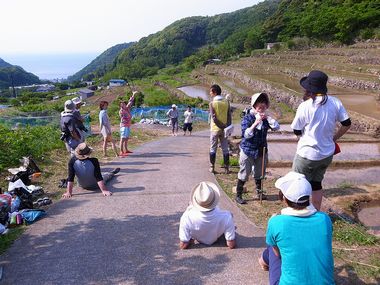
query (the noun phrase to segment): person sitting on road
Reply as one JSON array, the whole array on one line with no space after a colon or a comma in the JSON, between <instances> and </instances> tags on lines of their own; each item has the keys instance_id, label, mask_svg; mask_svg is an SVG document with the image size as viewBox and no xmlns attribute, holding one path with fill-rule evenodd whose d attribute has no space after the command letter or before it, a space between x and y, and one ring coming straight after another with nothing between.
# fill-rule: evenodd
<instances>
[{"instance_id":1,"label":"person sitting on road","mask_svg":"<svg viewBox=\"0 0 380 285\"><path fill-rule=\"evenodd\" d=\"M276 181L275 186L280 190L279 197L287 208L281 209L281 215L273 216L268 222L266 237L267 248L259 259L259 263L263 270L269 271L269 284L311 284L315 285L322 284L334 284L334 265L332 251L332 223L328 215L322 212L317 211L311 203L312 187L303 174L294 172L290 172Z\"/></svg>"},{"instance_id":2,"label":"person sitting on road","mask_svg":"<svg viewBox=\"0 0 380 285\"><path fill-rule=\"evenodd\" d=\"M174 104L173 104L171 109L167 112L167 116L169 117L172 127L172 134L173 136L177 136L178 132L178 118L179 114L177 108L178 107Z\"/></svg>"},{"instance_id":3,"label":"person sitting on road","mask_svg":"<svg viewBox=\"0 0 380 285\"><path fill-rule=\"evenodd\" d=\"M201 182L192 189L190 204L182 216L180 220L179 235L180 243L179 245L180 249L186 249L195 240L202 244L211 245L217 241L223 234L227 245L231 250L236 246L235 237L235 227L232 215L229 211L222 210L217 206L220 198L219 188L213 183L209 182Z\"/></svg>"},{"instance_id":4,"label":"person sitting on road","mask_svg":"<svg viewBox=\"0 0 380 285\"><path fill-rule=\"evenodd\" d=\"M77 176L79 186L87 190L100 190L104 196L109 196L113 193L107 189L106 184L109 181L120 171L120 168L116 168L112 171L108 173L102 174L100 168L99 162L97 158L89 157L93 150L85 143L80 143L75 150L75 156L71 158L68 165L67 191L61 196L64 198L68 198L72 197L73 188L74 184L74 177Z\"/></svg>"}]
</instances>

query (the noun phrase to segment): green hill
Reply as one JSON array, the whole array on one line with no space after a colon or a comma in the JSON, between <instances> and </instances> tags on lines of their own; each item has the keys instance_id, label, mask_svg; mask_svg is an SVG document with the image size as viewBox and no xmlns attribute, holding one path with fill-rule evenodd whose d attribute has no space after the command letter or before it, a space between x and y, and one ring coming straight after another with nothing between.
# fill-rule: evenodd
<instances>
[{"instance_id":1,"label":"green hill","mask_svg":"<svg viewBox=\"0 0 380 285\"><path fill-rule=\"evenodd\" d=\"M75 81L79 81L83 78L85 80L91 80L96 77L100 77L104 75L119 53L133 44L133 42L125 43L116 45L108 49L101 54L97 57L89 64L81 70L73 75L68 77L68 81L71 82Z\"/></svg>"},{"instance_id":2,"label":"green hill","mask_svg":"<svg viewBox=\"0 0 380 285\"><path fill-rule=\"evenodd\" d=\"M27 72L22 68L18 66L12 65L6 62L0 58L0 89L4 89L9 87L12 86L12 80L14 86L27 85L29 84L40 83L40 82L39 78L35 75L31 73Z\"/></svg>"},{"instance_id":3,"label":"green hill","mask_svg":"<svg viewBox=\"0 0 380 285\"><path fill-rule=\"evenodd\" d=\"M105 74L104 79L109 79L113 77L128 79L140 78L154 74L160 69L167 66L174 65L184 61L192 68L204 60L215 57L225 59L242 54L249 55L253 50L263 48L267 42L288 41L298 37L307 37L307 41L319 45L333 41L343 44L352 42L356 39L365 39L379 36L380 14L379 4L370 0L359 1L345 0L323 0L319 1L309 0L267 0L252 7L211 17L190 17L175 22L161 31L143 38L136 44L120 53L109 72Z\"/></svg>"}]
</instances>

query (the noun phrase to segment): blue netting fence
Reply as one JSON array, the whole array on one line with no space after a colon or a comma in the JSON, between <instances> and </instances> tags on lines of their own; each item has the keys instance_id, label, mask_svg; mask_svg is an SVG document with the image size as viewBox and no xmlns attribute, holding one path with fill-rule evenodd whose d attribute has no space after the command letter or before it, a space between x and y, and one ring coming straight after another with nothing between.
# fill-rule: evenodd
<instances>
[{"instance_id":1,"label":"blue netting fence","mask_svg":"<svg viewBox=\"0 0 380 285\"><path fill-rule=\"evenodd\" d=\"M133 108L131 111L133 118L140 119L151 119L159 121L164 122L168 121L168 116L165 114L170 110L171 106L157 106L153 107L145 107ZM192 112L194 113L194 121L208 121L209 112L198 108L192 108ZM178 105L177 108L179 115L179 121L182 122L184 121L184 113L187 109L187 105Z\"/></svg>"},{"instance_id":2,"label":"blue netting fence","mask_svg":"<svg viewBox=\"0 0 380 285\"><path fill-rule=\"evenodd\" d=\"M18 112L11 115L4 116L0 116L0 124L10 128L16 128L29 126L33 127L34 126L54 126L59 128L60 120L60 113L53 111L43 111L39 112ZM90 114L81 114L84 118L84 123L85 127L89 130L89 134L91 133Z\"/></svg>"}]
</instances>

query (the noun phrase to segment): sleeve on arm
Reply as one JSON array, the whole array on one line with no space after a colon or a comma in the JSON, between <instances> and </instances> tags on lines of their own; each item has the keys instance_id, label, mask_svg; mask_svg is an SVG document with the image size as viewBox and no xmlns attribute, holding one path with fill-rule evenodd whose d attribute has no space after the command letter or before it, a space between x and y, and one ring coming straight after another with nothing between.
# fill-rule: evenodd
<instances>
[{"instance_id":1,"label":"sleeve on arm","mask_svg":"<svg viewBox=\"0 0 380 285\"><path fill-rule=\"evenodd\" d=\"M346 110L341 102L342 101L337 101L339 102L338 105L338 121L341 122L345 121L350 118L349 117L349 116Z\"/></svg>"},{"instance_id":2,"label":"sleeve on arm","mask_svg":"<svg viewBox=\"0 0 380 285\"><path fill-rule=\"evenodd\" d=\"M351 125L351 121L349 117L347 120L341 121L341 124L344 126L350 126Z\"/></svg>"},{"instance_id":3,"label":"sleeve on arm","mask_svg":"<svg viewBox=\"0 0 380 285\"><path fill-rule=\"evenodd\" d=\"M94 175L97 181L98 182L103 180L103 179L100 168L99 161L95 158L91 158L91 162L93 163L94 167Z\"/></svg>"},{"instance_id":4,"label":"sleeve on arm","mask_svg":"<svg viewBox=\"0 0 380 285\"><path fill-rule=\"evenodd\" d=\"M272 218L268 221L268 225L266 235L266 241L267 245L272 246L276 246L277 244L275 239L275 235L273 231L274 226L273 223L273 218Z\"/></svg>"},{"instance_id":5,"label":"sleeve on arm","mask_svg":"<svg viewBox=\"0 0 380 285\"><path fill-rule=\"evenodd\" d=\"M69 162L68 165L68 176L67 181L69 182L73 182L74 180L75 175L74 164L76 160L75 157L72 157Z\"/></svg>"},{"instance_id":6,"label":"sleeve on arm","mask_svg":"<svg viewBox=\"0 0 380 285\"><path fill-rule=\"evenodd\" d=\"M226 241L230 241L235 240L235 225L231 213L229 213L229 218L227 222L225 231L224 233Z\"/></svg>"},{"instance_id":7,"label":"sleeve on arm","mask_svg":"<svg viewBox=\"0 0 380 285\"><path fill-rule=\"evenodd\" d=\"M302 130L298 130L294 129L293 131L295 135L300 136L302 135Z\"/></svg>"},{"instance_id":8,"label":"sleeve on arm","mask_svg":"<svg viewBox=\"0 0 380 285\"><path fill-rule=\"evenodd\" d=\"M186 211L182 216L180 220L179 233L179 237L180 241L185 242L189 242L191 238L191 235L188 223L189 223Z\"/></svg>"},{"instance_id":9,"label":"sleeve on arm","mask_svg":"<svg viewBox=\"0 0 380 285\"><path fill-rule=\"evenodd\" d=\"M303 109L302 102L301 104L298 108L294 119L293 120L292 125L291 123L291 128L294 130L300 130L302 131L305 127L306 126L305 117L303 113Z\"/></svg>"},{"instance_id":10,"label":"sleeve on arm","mask_svg":"<svg viewBox=\"0 0 380 285\"><path fill-rule=\"evenodd\" d=\"M247 116L244 116L241 123L242 134L245 138L249 139L249 138L253 137L253 132L249 131L248 129L254 122L254 121L252 122L249 120Z\"/></svg>"}]
</instances>

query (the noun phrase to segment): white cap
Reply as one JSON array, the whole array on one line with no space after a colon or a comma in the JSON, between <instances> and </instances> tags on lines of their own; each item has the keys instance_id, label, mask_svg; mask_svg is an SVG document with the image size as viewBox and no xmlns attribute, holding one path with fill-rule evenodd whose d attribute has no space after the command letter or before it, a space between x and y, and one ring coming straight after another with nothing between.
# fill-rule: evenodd
<instances>
[{"instance_id":1,"label":"white cap","mask_svg":"<svg viewBox=\"0 0 380 285\"><path fill-rule=\"evenodd\" d=\"M269 106L269 98L267 94L262 92L260 93L256 93L252 95L251 100L251 106L253 106L256 102L258 98L262 95L265 96L268 102L268 108Z\"/></svg>"},{"instance_id":2,"label":"white cap","mask_svg":"<svg viewBox=\"0 0 380 285\"><path fill-rule=\"evenodd\" d=\"M81 103L82 101L80 97L76 97L72 99L72 102L76 105Z\"/></svg>"},{"instance_id":3,"label":"white cap","mask_svg":"<svg viewBox=\"0 0 380 285\"><path fill-rule=\"evenodd\" d=\"M284 176L278 179L275 183L275 187L281 190L284 196L290 201L296 203L300 203L307 202L310 198L312 191L311 185L306 179L305 175L291 171ZM299 199L305 196L309 196L309 199Z\"/></svg>"},{"instance_id":4,"label":"white cap","mask_svg":"<svg viewBox=\"0 0 380 285\"><path fill-rule=\"evenodd\" d=\"M171 107L173 108L177 108L178 107L174 104L173 103Z\"/></svg>"},{"instance_id":5,"label":"white cap","mask_svg":"<svg viewBox=\"0 0 380 285\"><path fill-rule=\"evenodd\" d=\"M67 112L71 112L75 110L75 105L72 100L68 100L66 101L65 102L64 107L64 111Z\"/></svg>"}]
</instances>

